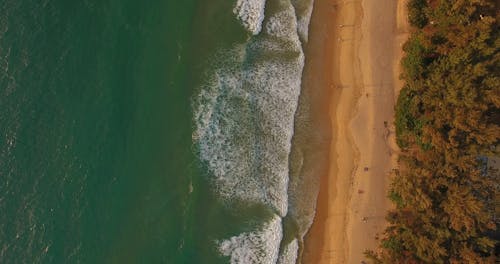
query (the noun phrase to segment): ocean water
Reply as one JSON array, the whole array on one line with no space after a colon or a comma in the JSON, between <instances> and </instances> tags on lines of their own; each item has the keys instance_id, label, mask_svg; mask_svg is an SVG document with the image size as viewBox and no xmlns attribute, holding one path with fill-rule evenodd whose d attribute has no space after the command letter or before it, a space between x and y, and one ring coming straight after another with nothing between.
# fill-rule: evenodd
<instances>
[{"instance_id":1,"label":"ocean water","mask_svg":"<svg viewBox=\"0 0 500 264\"><path fill-rule=\"evenodd\" d=\"M290 158L298 108L312 0L213 0L209 1L137 0L78 1L56 0L2 0L0 4L0 184L0 263L295 263L304 233L311 221L311 215L302 220L301 207L314 208L314 204L300 204L294 190L300 190L300 184L288 187L301 160Z\"/></svg>"}]
</instances>

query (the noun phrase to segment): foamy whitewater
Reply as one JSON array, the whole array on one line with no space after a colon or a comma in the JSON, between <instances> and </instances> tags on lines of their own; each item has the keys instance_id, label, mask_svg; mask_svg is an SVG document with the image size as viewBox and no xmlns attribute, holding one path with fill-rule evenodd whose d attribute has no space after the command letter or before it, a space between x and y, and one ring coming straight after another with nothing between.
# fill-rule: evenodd
<instances>
[{"instance_id":1,"label":"foamy whitewater","mask_svg":"<svg viewBox=\"0 0 500 264\"><path fill-rule=\"evenodd\" d=\"M193 99L194 121L195 127L193 137L201 161L208 170L211 184L221 201L229 205L235 202L264 205L273 212L274 216L255 225L254 230L214 241L221 255L229 257L231 263L295 263L297 257L298 243L296 239L286 245L280 245L283 237L282 219L288 212L289 157L294 127L294 118L300 93L302 72L304 65L304 54L302 46L307 39L307 29L312 10L312 0L299 1L277 0L236 0L233 11L235 18L250 35L245 43L234 43L231 48L220 50L214 55L211 61L212 68L206 71L205 80Z\"/></svg>"},{"instance_id":2,"label":"foamy whitewater","mask_svg":"<svg viewBox=\"0 0 500 264\"><path fill-rule=\"evenodd\" d=\"M264 224L262 228L249 233L244 233L230 238L219 243L219 249L222 254L226 256L230 256L231 263L276 263L278 259L279 243L274 243L277 241L281 241L282 237L282 232L281 219L279 216L275 215L271 221Z\"/></svg>"},{"instance_id":3,"label":"foamy whitewater","mask_svg":"<svg viewBox=\"0 0 500 264\"><path fill-rule=\"evenodd\" d=\"M262 0L238 0L233 10L233 12L237 17L241 24L249 31L254 35L258 34L261 30L261 25L264 18L264 14L265 6L266 1Z\"/></svg>"}]
</instances>

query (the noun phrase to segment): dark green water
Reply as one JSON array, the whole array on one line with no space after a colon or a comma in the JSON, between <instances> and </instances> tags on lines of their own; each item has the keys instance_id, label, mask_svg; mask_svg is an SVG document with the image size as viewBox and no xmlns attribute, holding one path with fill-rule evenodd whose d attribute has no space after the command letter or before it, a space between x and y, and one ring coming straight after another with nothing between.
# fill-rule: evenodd
<instances>
[{"instance_id":1,"label":"dark green water","mask_svg":"<svg viewBox=\"0 0 500 264\"><path fill-rule=\"evenodd\" d=\"M316 191L304 184L314 178L303 171L302 154L290 160L293 133L307 122L307 107L303 107L297 123L295 113L298 108L308 24L313 0L181 0L82 0L2 0L0 7L0 263L269 263L294 264L303 236L311 223ZM301 153L300 144L295 144L296 153Z\"/></svg>"},{"instance_id":2,"label":"dark green water","mask_svg":"<svg viewBox=\"0 0 500 264\"><path fill-rule=\"evenodd\" d=\"M105 1L30 0L2 0L0 7L0 261L6 263L191 263L193 243L190 215L193 205L189 196L191 182L197 175L191 144L190 88L188 67L192 20L196 9L195 0Z\"/></svg>"}]
</instances>

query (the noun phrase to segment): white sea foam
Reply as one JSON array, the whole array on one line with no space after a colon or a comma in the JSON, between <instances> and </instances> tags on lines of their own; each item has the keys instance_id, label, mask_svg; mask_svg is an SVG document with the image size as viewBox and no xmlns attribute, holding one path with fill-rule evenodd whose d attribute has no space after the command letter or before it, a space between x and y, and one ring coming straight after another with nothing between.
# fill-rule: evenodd
<instances>
[{"instance_id":1,"label":"white sea foam","mask_svg":"<svg viewBox=\"0 0 500 264\"><path fill-rule=\"evenodd\" d=\"M293 240L293 241L286 245L284 247L278 258L277 264L295 264L297 259L299 247L297 238Z\"/></svg>"},{"instance_id":2,"label":"white sea foam","mask_svg":"<svg viewBox=\"0 0 500 264\"><path fill-rule=\"evenodd\" d=\"M281 218L276 215L270 221L257 230L251 232L243 233L225 240L217 242L219 251L222 255L230 257L230 264L268 264L277 263L279 247L282 236L282 231Z\"/></svg>"},{"instance_id":3,"label":"white sea foam","mask_svg":"<svg viewBox=\"0 0 500 264\"><path fill-rule=\"evenodd\" d=\"M237 17L244 27L253 34L256 35L261 31L261 24L264 19L264 15L266 0L237 0L235 7L233 8L233 12Z\"/></svg>"},{"instance_id":4,"label":"white sea foam","mask_svg":"<svg viewBox=\"0 0 500 264\"><path fill-rule=\"evenodd\" d=\"M287 7L270 17L265 26L266 33L278 37L287 38L291 39L295 41L296 40L297 30L296 32L297 25L296 21L295 12L292 5L288 5Z\"/></svg>"},{"instance_id":5,"label":"white sea foam","mask_svg":"<svg viewBox=\"0 0 500 264\"><path fill-rule=\"evenodd\" d=\"M223 200L229 201L236 199L266 204L270 206L282 216L286 215L287 207L288 155L291 145L291 139L293 132L293 118L300 86L300 63L289 65L284 62L271 60L261 62L246 70L240 69L217 69L195 100L195 116L197 124L194 137L198 144L201 159L205 162L213 176L212 182ZM232 52L229 54L237 54L240 52Z\"/></svg>"},{"instance_id":6,"label":"white sea foam","mask_svg":"<svg viewBox=\"0 0 500 264\"><path fill-rule=\"evenodd\" d=\"M236 45L230 50L223 50L214 56L213 68L207 72L206 79L193 103L195 118L195 131L192 137L198 147L201 160L205 163L213 176L211 181L223 200L231 202L235 199L268 205L282 217L287 213L288 156L290 151L293 132L294 115L299 95L304 57L296 31L296 23L292 6L288 4L271 16L265 23L265 35L246 44Z\"/></svg>"},{"instance_id":7,"label":"white sea foam","mask_svg":"<svg viewBox=\"0 0 500 264\"><path fill-rule=\"evenodd\" d=\"M300 0L279 0L273 3L273 8L266 11L268 17L264 18L265 1L238 0L233 11L247 30L260 36L250 38L246 43L236 43L230 48L222 49L215 53L210 62L211 67L205 73L205 81L200 86L193 98L194 126L193 138L200 159L209 172L209 180L219 199L228 204L237 201L262 204L272 209L276 214L275 218L254 232L244 233L218 243L221 254L231 257L231 263L276 263L282 234L281 220L288 212L289 157L294 126L294 119L301 87L301 79L304 62L304 55L302 48L301 23L309 23L301 20L307 18L307 6L301 6L301 15L297 19L296 8L292 3ZM294 240L284 249L279 263L293 263L292 259L297 257L298 241ZM301 0L312 5L313 0Z\"/></svg>"}]
</instances>

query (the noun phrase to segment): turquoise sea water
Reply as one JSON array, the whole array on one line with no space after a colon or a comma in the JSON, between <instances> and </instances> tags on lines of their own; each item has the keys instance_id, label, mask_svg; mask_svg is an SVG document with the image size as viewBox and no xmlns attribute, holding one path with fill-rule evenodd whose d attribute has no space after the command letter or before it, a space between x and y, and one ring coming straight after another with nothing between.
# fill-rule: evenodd
<instances>
[{"instance_id":1,"label":"turquoise sea water","mask_svg":"<svg viewBox=\"0 0 500 264\"><path fill-rule=\"evenodd\" d=\"M289 158L304 58L303 51L312 1L274 1L118 0L96 1L41 0L2 0L0 7L0 263L293 263L302 234L289 227L302 222L297 205L289 202Z\"/></svg>"}]
</instances>

